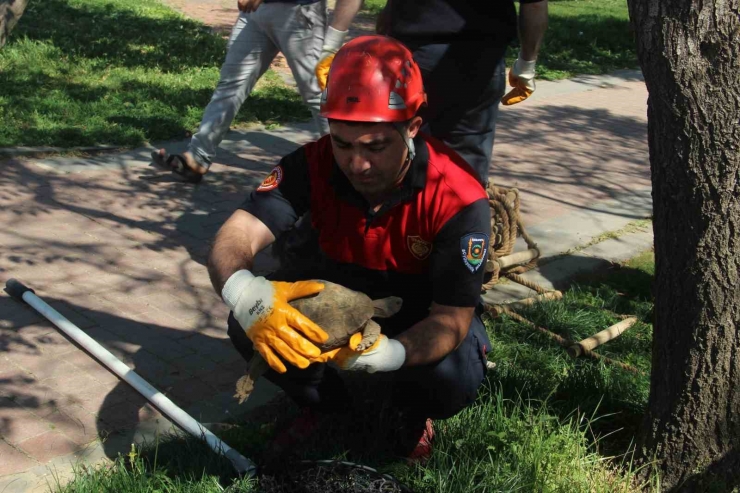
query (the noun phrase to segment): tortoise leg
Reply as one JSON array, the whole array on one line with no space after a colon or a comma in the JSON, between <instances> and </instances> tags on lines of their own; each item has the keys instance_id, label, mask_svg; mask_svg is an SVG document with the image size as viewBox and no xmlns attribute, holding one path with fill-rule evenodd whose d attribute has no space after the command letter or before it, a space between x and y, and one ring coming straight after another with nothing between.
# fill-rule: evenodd
<instances>
[{"instance_id":1,"label":"tortoise leg","mask_svg":"<svg viewBox=\"0 0 740 493\"><path fill-rule=\"evenodd\" d=\"M362 331L363 337L361 341L358 345L356 349L358 351L363 351L367 349L374 344L377 340L380 334L381 330L380 326L372 320L368 320L364 327Z\"/></svg>"}]
</instances>

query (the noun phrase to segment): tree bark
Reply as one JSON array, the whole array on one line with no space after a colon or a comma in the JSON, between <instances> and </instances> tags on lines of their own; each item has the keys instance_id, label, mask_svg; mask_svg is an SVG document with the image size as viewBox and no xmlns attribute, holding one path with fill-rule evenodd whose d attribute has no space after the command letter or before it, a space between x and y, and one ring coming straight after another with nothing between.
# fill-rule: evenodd
<instances>
[{"instance_id":1,"label":"tree bark","mask_svg":"<svg viewBox=\"0 0 740 493\"><path fill-rule=\"evenodd\" d=\"M630 17L636 36L638 55L648 90L648 130L653 198L656 267L654 336L650 396L638 452L647 460L655 460L664 491L728 491L740 482L740 276L740 16L737 0L629 0Z\"/></svg>"},{"instance_id":2,"label":"tree bark","mask_svg":"<svg viewBox=\"0 0 740 493\"><path fill-rule=\"evenodd\" d=\"M28 0L0 0L0 49L4 46L11 32L27 7Z\"/></svg>"}]
</instances>

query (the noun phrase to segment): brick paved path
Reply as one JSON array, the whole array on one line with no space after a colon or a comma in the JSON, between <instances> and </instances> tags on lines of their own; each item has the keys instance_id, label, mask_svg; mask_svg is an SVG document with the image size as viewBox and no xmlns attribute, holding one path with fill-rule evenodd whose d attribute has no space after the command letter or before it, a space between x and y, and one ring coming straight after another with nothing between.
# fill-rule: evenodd
<instances>
[{"instance_id":1,"label":"brick paved path","mask_svg":"<svg viewBox=\"0 0 740 493\"><path fill-rule=\"evenodd\" d=\"M259 181L279 155L261 151L232 158L231 165L215 165L206 186L194 187L172 181L171 177L146 167L134 170L108 170L71 174L44 169L30 162L10 160L0 166L0 281L15 277L36 290L37 294L185 409L199 415L222 415L225 409L209 409L209 403L231 405L235 380L243 373L244 365L226 338L225 321L229 312L210 286L204 263L211 236L240 201L246 188ZM57 331L36 312L2 293L0 308L0 476L15 473L75 451L98 438L133 429L139 422L160 415L146 401Z\"/></svg>"}]
</instances>

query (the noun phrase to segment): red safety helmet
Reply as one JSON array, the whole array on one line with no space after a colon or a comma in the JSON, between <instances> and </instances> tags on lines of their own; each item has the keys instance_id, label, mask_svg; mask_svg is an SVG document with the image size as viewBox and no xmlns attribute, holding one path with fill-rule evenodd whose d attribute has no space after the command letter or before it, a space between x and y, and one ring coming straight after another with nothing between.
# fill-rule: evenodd
<instances>
[{"instance_id":1,"label":"red safety helmet","mask_svg":"<svg viewBox=\"0 0 740 493\"><path fill-rule=\"evenodd\" d=\"M389 37L377 35L357 37L344 45L335 55L328 75L326 87L321 97L320 114L328 119L368 122L399 122L411 119L426 100L420 69L412 57L412 53L401 43Z\"/></svg>"}]
</instances>

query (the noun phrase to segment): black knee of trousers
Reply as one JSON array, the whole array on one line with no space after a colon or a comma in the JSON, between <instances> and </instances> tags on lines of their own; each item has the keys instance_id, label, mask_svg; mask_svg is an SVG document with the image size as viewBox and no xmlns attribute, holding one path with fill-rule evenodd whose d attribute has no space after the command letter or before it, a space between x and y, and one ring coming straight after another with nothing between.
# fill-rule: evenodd
<instances>
[{"instance_id":1,"label":"black knee of trousers","mask_svg":"<svg viewBox=\"0 0 740 493\"><path fill-rule=\"evenodd\" d=\"M453 416L474 402L479 388L485 377L486 371L486 355L491 346L479 315L475 315L464 341L451 353L437 364L405 368L397 371L394 388L394 404L412 414L417 414L422 417L436 419L445 419Z\"/></svg>"},{"instance_id":2,"label":"black knee of trousers","mask_svg":"<svg viewBox=\"0 0 740 493\"><path fill-rule=\"evenodd\" d=\"M334 369L322 364L313 364L305 369L301 369L284 361L287 371L283 373L279 373L271 369L267 370L263 376L269 381L282 389L293 400L301 407L310 407L327 412L337 410L349 402L349 396L343 381ZM255 353L252 343L231 312L228 319L228 329L227 333L232 343L245 360L249 362Z\"/></svg>"}]
</instances>

